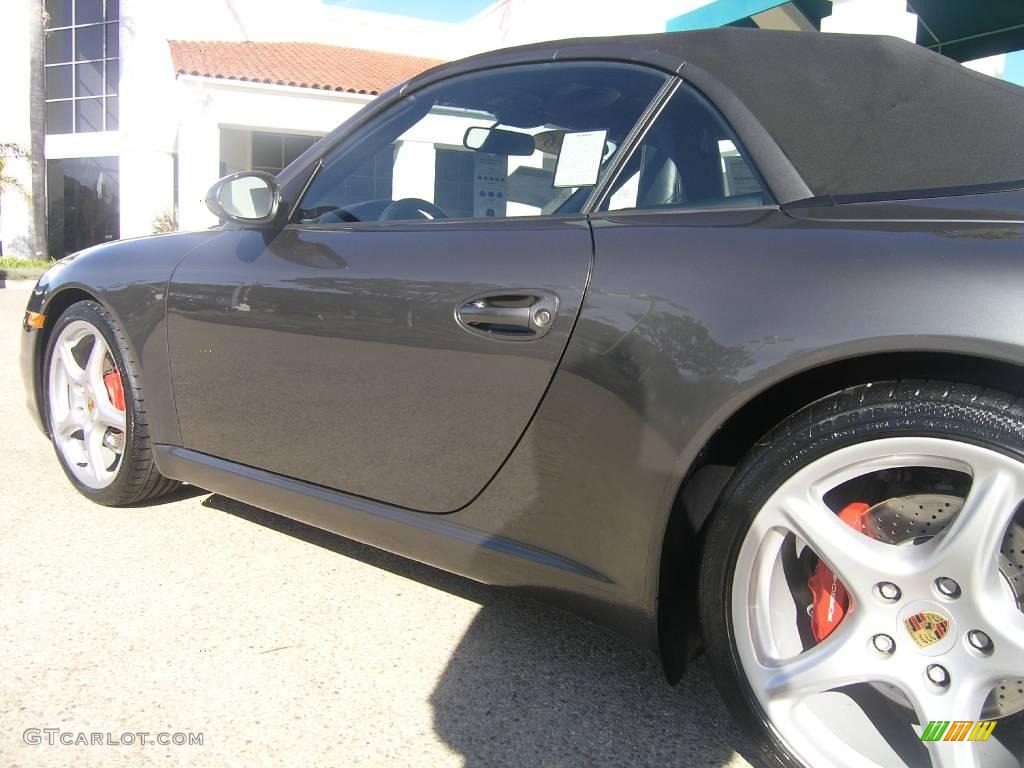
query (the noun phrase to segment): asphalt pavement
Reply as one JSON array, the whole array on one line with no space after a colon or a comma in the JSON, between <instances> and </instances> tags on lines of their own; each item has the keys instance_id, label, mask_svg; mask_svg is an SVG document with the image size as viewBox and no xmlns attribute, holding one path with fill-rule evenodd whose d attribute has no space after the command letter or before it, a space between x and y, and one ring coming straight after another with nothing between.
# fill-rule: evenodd
<instances>
[{"instance_id":1,"label":"asphalt pavement","mask_svg":"<svg viewBox=\"0 0 1024 768\"><path fill-rule=\"evenodd\" d=\"M61 472L49 442L34 428L25 409L16 348L28 290L13 287L0 294L0 516L0 764L7 766L91 765L298 766L663 766L732 768L748 765L735 751L742 744L701 661L675 689L666 684L656 660L595 626L505 590L488 587L188 486L153 506L125 509L98 507L76 494Z\"/></svg>"}]
</instances>

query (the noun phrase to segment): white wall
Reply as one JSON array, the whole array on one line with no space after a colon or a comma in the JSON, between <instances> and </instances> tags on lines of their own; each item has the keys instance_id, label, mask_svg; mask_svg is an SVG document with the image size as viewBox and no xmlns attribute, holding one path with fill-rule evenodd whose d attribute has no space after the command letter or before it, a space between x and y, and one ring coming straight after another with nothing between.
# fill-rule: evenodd
<instances>
[{"instance_id":1,"label":"white wall","mask_svg":"<svg viewBox=\"0 0 1024 768\"><path fill-rule=\"evenodd\" d=\"M120 176L121 238L153 233L153 218L173 207L174 155L181 104L178 98L174 74L163 25L167 21L163 9L175 4L155 3L150 0L121 0L120 48L121 52L120 111Z\"/></svg>"},{"instance_id":2,"label":"white wall","mask_svg":"<svg viewBox=\"0 0 1024 768\"><path fill-rule=\"evenodd\" d=\"M907 4L905 0L833 0L832 14L822 19L821 32L866 34L881 34L895 36L912 42L916 40L917 28L917 15L907 11Z\"/></svg>"},{"instance_id":3,"label":"white wall","mask_svg":"<svg viewBox=\"0 0 1024 768\"><path fill-rule=\"evenodd\" d=\"M224 174L227 175L241 171L250 169L252 145L252 130L220 127L220 160L223 165Z\"/></svg>"},{"instance_id":4,"label":"white wall","mask_svg":"<svg viewBox=\"0 0 1024 768\"><path fill-rule=\"evenodd\" d=\"M28 0L5 0L0 25L0 70L3 74L0 107L0 143L15 143L27 151L31 144L30 115L29 111L30 63L27 31L33 4ZM21 258L44 258L44 254L36 254L32 250L28 235L31 230L31 209L29 201L15 189L0 196L0 240L3 244L3 255ZM31 168L28 159L6 159L4 175L15 178L30 195L32 187Z\"/></svg>"}]
</instances>

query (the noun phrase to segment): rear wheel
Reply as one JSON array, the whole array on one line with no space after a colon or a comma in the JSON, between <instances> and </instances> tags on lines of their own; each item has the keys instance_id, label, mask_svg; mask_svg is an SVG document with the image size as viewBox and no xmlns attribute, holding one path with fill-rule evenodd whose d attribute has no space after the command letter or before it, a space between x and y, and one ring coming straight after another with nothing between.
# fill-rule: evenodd
<instances>
[{"instance_id":1,"label":"rear wheel","mask_svg":"<svg viewBox=\"0 0 1024 768\"><path fill-rule=\"evenodd\" d=\"M46 400L49 429L58 458L67 476L82 494L99 503L114 506L141 502L164 494L176 488L179 483L159 476L153 461L138 369L121 329L111 315L98 302L84 301L72 305L58 320L52 332L46 354Z\"/></svg>"},{"instance_id":2,"label":"rear wheel","mask_svg":"<svg viewBox=\"0 0 1024 768\"><path fill-rule=\"evenodd\" d=\"M1015 397L964 386L931 382L900 382L862 386L833 395L796 414L762 440L736 471L709 529L702 566L700 604L708 656L718 684L767 766L1019 768L1024 752L1024 410Z\"/></svg>"}]
</instances>

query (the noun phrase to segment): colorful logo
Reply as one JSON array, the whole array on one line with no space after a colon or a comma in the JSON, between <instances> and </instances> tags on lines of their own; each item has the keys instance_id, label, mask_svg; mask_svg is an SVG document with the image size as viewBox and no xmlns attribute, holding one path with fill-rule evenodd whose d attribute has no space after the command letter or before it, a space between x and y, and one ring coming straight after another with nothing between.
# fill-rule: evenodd
<instances>
[{"instance_id":1,"label":"colorful logo","mask_svg":"<svg viewBox=\"0 0 1024 768\"><path fill-rule=\"evenodd\" d=\"M932 611L924 611L915 614L904 620L904 624L909 634L920 648L925 648L938 642L949 632L949 620L939 613Z\"/></svg>"},{"instance_id":2,"label":"colorful logo","mask_svg":"<svg viewBox=\"0 0 1024 768\"><path fill-rule=\"evenodd\" d=\"M996 721L930 721L920 737L922 741L987 741L991 735L996 725Z\"/></svg>"}]
</instances>

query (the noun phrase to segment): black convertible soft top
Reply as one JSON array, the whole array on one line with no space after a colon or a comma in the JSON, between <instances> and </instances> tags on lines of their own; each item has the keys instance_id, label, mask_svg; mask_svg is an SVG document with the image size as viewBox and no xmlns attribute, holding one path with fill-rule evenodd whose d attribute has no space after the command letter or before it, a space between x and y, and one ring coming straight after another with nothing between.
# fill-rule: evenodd
<instances>
[{"instance_id":1,"label":"black convertible soft top","mask_svg":"<svg viewBox=\"0 0 1024 768\"><path fill-rule=\"evenodd\" d=\"M711 30L571 40L537 44L476 57L477 61L504 54L550 51L551 58L560 59L599 53L603 57L647 62L676 70L715 100L756 159L766 155L753 147L761 126L777 144L813 196L845 196L1024 181L1024 89L975 72L947 58L895 37L723 28ZM730 91L751 114L725 103ZM799 195L777 194L784 203ZM772 168L761 168L771 182Z\"/></svg>"}]
</instances>

